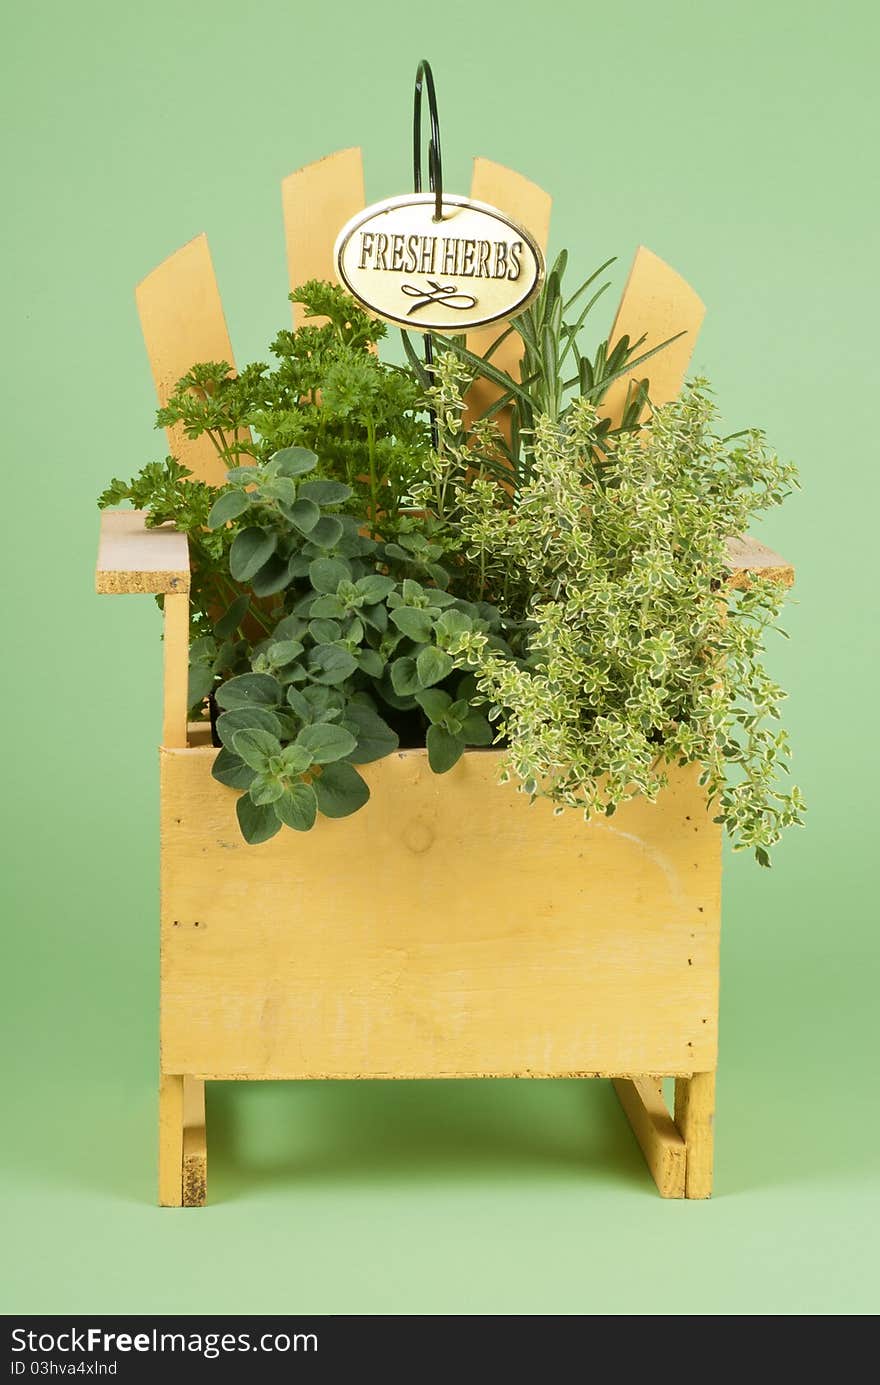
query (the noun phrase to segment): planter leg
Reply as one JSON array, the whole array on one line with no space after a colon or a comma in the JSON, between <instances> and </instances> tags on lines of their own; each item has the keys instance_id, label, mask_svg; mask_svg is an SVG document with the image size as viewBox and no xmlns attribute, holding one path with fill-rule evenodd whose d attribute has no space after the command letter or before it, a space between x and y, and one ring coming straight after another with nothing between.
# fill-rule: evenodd
<instances>
[{"instance_id":1,"label":"planter leg","mask_svg":"<svg viewBox=\"0 0 880 1385\"><path fill-rule=\"evenodd\" d=\"M159 1204L166 1207L203 1206L206 1198L206 1146L204 1081L196 1078L162 1074L160 1078L159 1105Z\"/></svg>"},{"instance_id":2,"label":"planter leg","mask_svg":"<svg viewBox=\"0 0 880 1385\"><path fill-rule=\"evenodd\" d=\"M205 1084L203 1080L186 1076L183 1080L183 1129L182 1200L185 1207L204 1206L206 1199L207 1169L205 1101Z\"/></svg>"},{"instance_id":3,"label":"planter leg","mask_svg":"<svg viewBox=\"0 0 880 1385\"><path fill-rule=\"evenodd\" d=\"M687 1145L686 1197L691 1199L711 1197L713 1176L713 1134L715 1099L715 1071L692 1074L691 1078L675 1079L675 1122Z\"/></svg>"},{"instance_id":4,"label":"planter leg","mask_svg":"<svg viewBox=\"0 0 880 1385\"><path fill-rule=\"evenodd\" d=\"M670 1116L663 1097L661 1079L649 1076L613 1079L613 1085L661 1196L665 1198L681 1198L685 1197L687 1157L687 1151L684 1139Z\"/></svg>"},{"instance_id":5,"label":"planter leg","mask_svg":"<svg viewBox=\"0 0 880 1385\"><path fill-rule=\"evenodd\" d=\"M183 1077L161 1074L159 1092L159 1206L178 1207L182 1205L183 1125Z\"/></svg>"}]
</instances>

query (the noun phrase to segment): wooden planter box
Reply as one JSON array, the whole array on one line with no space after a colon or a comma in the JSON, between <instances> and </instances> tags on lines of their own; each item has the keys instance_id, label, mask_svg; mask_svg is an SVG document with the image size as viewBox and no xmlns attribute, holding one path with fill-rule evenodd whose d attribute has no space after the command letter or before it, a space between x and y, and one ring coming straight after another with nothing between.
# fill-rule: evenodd
<instances>
[{"instance_id":1,"label":"wooden planter box","mask_svg":"<svg viewBox=\"0 0 880 1385\"><path fill-rule=\"evenodd\" d=\"M165 596L165 710L161 759L161 969L160 1202L198 1206L206 1196L204 1081L214 1079L611 1077L662 1195L704 1197L711 1193L714 1080L717 1057L721 839L694 766L671 770L669 787L654 806L640 799L587 826L575 811L554 818L551 806L498 785L499 751L469 751L448 775L433 776L423 750L402 751L362 769L372 788L369 805L348 820L320 820L308 835L285 831L257 848L244 844L234 817L234 793L210 777L214 754L201 727L186 727L186 686L189 572L185 536L144 527L142 515L129 511L104 515L97 584L101 592L155 592ZM203 236L161 265L139 289L139 305L161 400L196 359L233 359ZM347 151L286 179L284 197L293 282L331 275L330 252L336 228L363 203L359 151ZM615 336L635 324L658 341L703 316L693 291L649 252L640 251L618 314ZM546 241L549 199L520 176L478 160L473 195L508 210ZM759 544L736 542L730 560L742 577L757 569L791 581L789 566ZM660 355L656 396L675 396L693 341ZM202 446L174 436L174 452L206 480L223 481L223 471ZM663 1103L662 1077L677 1079L674 1115Z\"/></svg>"},{"instance_id":2,"label":"wooden planter box","mask_svg":"<svg viewBox=\"0 0 880 1385\"><path fill-rule=\"evenodd\" d=\"M345 820L320 819L310 834L282 833L256 849L240 839L233 811L235 793L211 778L212 748L162 750L161 1049L164 1070L204 1078L344 1078L616 1075L647 1072L681 1076L714 1068L716 1060L719 917L719 827L711 821L694 767L676 773L660 804L633 801L608 821L586 827L576 812L554 819L551 807L497 784L498 752L469 751L447 776L432 774L424 750L402 751L365 768L373 796L365 809Z\"/></svg>"}]
</instances>

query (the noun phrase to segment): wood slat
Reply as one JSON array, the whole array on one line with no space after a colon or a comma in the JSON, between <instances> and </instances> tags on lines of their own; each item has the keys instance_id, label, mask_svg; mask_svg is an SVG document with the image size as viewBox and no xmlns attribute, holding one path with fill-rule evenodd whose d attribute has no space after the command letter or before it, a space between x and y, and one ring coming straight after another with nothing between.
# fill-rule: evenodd
<instances>
[{"instance_id":1,"label":"wood slat","mask_svg":"<svg viewBox=\"0 0 880 1385\"><path fill-rule=\"evenodd\" d=\"M686 333L642 366L611 385L600 407L599 414L610 419L615 426L620 422L630 379L650 378L650 399L656 407L676 399L684 382L699 330L705 314L705 307L693 289L678 273L643 245L637 251L620 302L609 339L611 350L624 334L633 342L645 334L647 338L637 354L651 349L682 331Z\"/></svg>"},{"instance_id":2,"label":"wood slat","mask_svg":"<svg viewBox=\"0 0 880 1385\"><path fill-rule=\"evenodd\" d=\"M171 528L149 529L145 527L146 512L129 510L102 512L98 560L96 570L96 589L99 594L152 594L188 592L190 585L189 557L186 536ZM770 576L788 586L794 582L794 567L783 558L754 538L730 538L727 542L730 563L734 571L732 586L746 585L750 573Z\"/></svg>"},{"instance_id":3,"label":"wood slat","mask_svg":"<svg viewBox=\"0 0 880 1385\"><path fill-rule=\"evenodd\" d=\"M204 1206L206 1200L207 1184L206 1116L205 1109L205 1083L201 1079L187 1076L183 1080L182 1198L182 1204L186 1207Z\"/></svg>"},{"instance_id":4,"label":"wood slat","mask_svg":"<svg viewBox=\"0 0 880 1385\"><path fill-rule=\"evenodd\" d=\"M554 819L551 805L497 785L502 751L469 751L443 779L431 774L424 750L402 751L360 768L373 794L363 811L335 822L321 817L308 835L284 831L261 847L246 846L235 819L235 793L211 777L216 751L207 748L162 751L162 1056L167 1068L202 1078L551 1076L707 1070L716 1060L721 828L709 813L697 766L670 768L670 784L654 805L639 798L621 806L613 819L585 824L575 811Z\"/></svg>"},{"instance_id":5,"label":"wood slat","mask_svg":"<svg viewBox=\"0 0 880 1385\"><path fill-rule=\"evenodd\" d=\"M159 1096L159 1150L158 1195L159 1205L165 1207L178 1207L182 1205L183 1115L183 1076L162 1073L160 1077Z\"/></svg>"},{"instance_id":6,"label":"wood slat","mask_svg":"<svg viewBox=\"0 0 880 1385\"><path fill-rule=\"evenodd\" d=\"M187 743L189 650L189 593L166 594L164 601L164 631L163 635L164 667L163 727L162 744L167 747L184 747Z\"/></svg>"},{"instance_id":7,"label":"wood slat","mask_svg":"<svg viewBox=\"0 0 880 1385\"><path fill-rule=\"evenodd\" d=\"M711 1197L713 1178L715 1088L717 1074L713 1071L696 1072L689 1078L675 1079L675 1122L687 1145L686 1195L690 1200Z\"/></svg>"},{"instance_id":8,"label":"wood slat","mask_svg":"<svg viewBox=\"0 0 880 1385\"><path fill-rule=\"evenodd\" d=\"M189 721L187 728L187 745L191 747L201 746L209 748L212 744L212 737L210 721Z\"/></svg>"},{"instance_id":9,"label":"wood slat","mask_svg":"<svg viewBox=\"0 0 880 1385\"><path fill-rule=\"evenodd\" d=\"M754 538L747 536L727 539L728 560L734 572L729 584L735 588L744 588L748 586L750 575L756 575L774 580L787 587L792 585L795 579L795 571L793 565Z\"/></svg>"},{"instance_id":10,"label":"wood slat","mask_svg":"<svg viewBox=\"0 0 880 1385\"><path fill-rule=\"evenodd\" d=\"M149 529L145 527L146 511L102 511L96 578L96 591L100 594L142 594L187 593L191 587L187 536L170 527Z\"/></svg>"},{"instance_id":11,"label":"wood slat","mask_svg":"<svg viewBox=\"0 0 880 1385\"><path fill-rule=\"evenodd\" d=\"M162 262L136 287L136 301L159 402L164 407L178 380L197 362L225 360L234 367L234 358L206 234L202 233ZM199 479L213 485L222 485L226 478L226 469L207 435L191 441L178 425L166 430L170 452Z\"/></svg>"},{"instance_id":12,"label":"wood slat","mask_svg":"<svg viewBox=\"0 0 880 1385\"><path fill-rule=\"evenodd\" d=\"M364 180L361 148L353 147L329 155L290 174L282 181L282 201L289 279L291 290L314 278L338 282L332 257L335 240L343 225L365 205ZM294 327L301 326L305 318L301 305L292 305ZM318 318L307 321L318 323Z\"/></svg>"},{"instance_id":13,"label":"wood slat","mask_svg":"<svg viewBox=\"0 0 880 1385\"><path fill-rule=\"evenodd\" d=\"M641 1076L630 1079L614 1079L613 1085L660 1194L665 1198L684 1198L686 1185L686 1147L685 1142L666 1108L660 1079L647 1076Z\"/></svg>"},{"instance_id":14,"label":"wood slat","mask_svg":"<svg viewBox=\"0 0 880 1385\"><path fill-rule=\"evenodd\" d=\"M549 233L552 198L542 188L515 171L485 158L477 157L474 161L471 188L472 197L496 207L528 230L546 255ZM519 379L519 368L523 350L520 336L514 331L492 356L492 362L515 379ZM489 381L477 380L467 396L468 413L470 417L478 416L500 396L501 390ZM482 356L508 325L501 323L471 332L467 337L467 346L473 352ZM500 426L504 426L503 414L497 420Z\"/></svg>"}]
</instances>

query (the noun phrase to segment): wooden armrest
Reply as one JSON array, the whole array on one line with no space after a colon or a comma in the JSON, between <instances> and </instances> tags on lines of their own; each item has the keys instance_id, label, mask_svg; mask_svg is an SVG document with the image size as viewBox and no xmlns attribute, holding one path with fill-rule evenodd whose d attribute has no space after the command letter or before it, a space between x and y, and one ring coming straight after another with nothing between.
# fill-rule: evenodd
<instances>
[{"instance_id":1,"label":"wooden armrest","mask_svg":"<svg viewBox=\"0 0 880 1385\"><path fill-rule=\"evenodd\" d=\"M744 588L748 586L750 575L755 575L774 580L787 587L793 584L795 575L793 566L777 554L755 539L747 536L727 539L728 562L734 573L728 582L732 588Z\"/></svg>"},{"instance_id":2,"label":"wooden armrest","mask_svg":"<svg viewBox=\"0 0 880 1385\"><path fill-rule=\"evenodd\" d=\"M101 518L101 532L96 577L96 591L101 594L138 593L187 593L191 587L187 535L169 527L145 528L146 513L140 510L103 511ZM733 572L730 585L734 587L747 586L750 574L769 577L789 587L795 579L793 566L757 540L747 537L729 539L727 543L728 559Z\"/></svg>"},{"instance_id":3,"label":"wooden armrest","mask_svg":"<svg viewBox=\"0 0 880 1385\"><path fill-rule=\"evenodd\" d=\"M145 594L188 593L190 588L190 571L187 535L170 527L150 528L145 527L146 512L131 510L102 512L98 560L96 574L96 591L100 594L141 593Z\"/></svg>"}]
</instances>

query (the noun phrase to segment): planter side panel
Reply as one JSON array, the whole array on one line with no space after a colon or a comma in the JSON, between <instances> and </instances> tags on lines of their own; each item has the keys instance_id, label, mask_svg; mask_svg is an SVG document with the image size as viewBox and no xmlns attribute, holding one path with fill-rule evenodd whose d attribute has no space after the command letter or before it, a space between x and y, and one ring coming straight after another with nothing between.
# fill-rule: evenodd
<instances>
[{"instance_id":1,"label":"planter side panel","mask_svg":"<svg viewBox=\"0 0 880 1385\"><path fill-rule=\"evenodd\" d=\"M470 752L442 779L431 774L423 751L402 752L363 769L373 792L368 807L347 820L320 821L309 835L286 831L259 847L248 847L238 835L233 793L210 777L214 750L162 750L162 1071L220 1078L419 1077L652 1073L681 1074L712 1069L716 1061L721 841L693 767L672 770L670 787L655 806L638 800L587 827L576 812L554 818L550 806L497 785L498 752Z\"/></svg>"}]
</instances>

